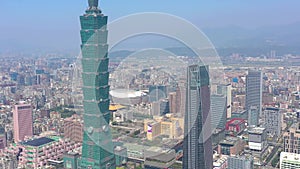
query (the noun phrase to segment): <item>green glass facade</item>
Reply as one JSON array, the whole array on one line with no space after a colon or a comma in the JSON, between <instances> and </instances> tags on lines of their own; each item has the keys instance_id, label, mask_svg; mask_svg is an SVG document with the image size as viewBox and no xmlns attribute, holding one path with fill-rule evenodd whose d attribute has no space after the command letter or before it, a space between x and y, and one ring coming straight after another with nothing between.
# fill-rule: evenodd
<instances>
[{"instance_id":1,"label":"green glass facade","mask_svg":"<svg viewBox=\"0 0 300 169\"><path fill-rule=\"evenodd\" d=\"M76 169L80 168L78 167L80 155L77 153L68 153L70 154L65 154L63 159L64 161L64 169Z\"/></svg>"},{"instance_id":2,"label":"green glass facade","mask_svg":"<svg viewBox=\"0 0 300 169\"><path fill-rule=\"evenodd\" d=\"M107 38L108 34L107 27L107 16L104 16L98 8L98 0L89 0L89 6L84 15L80 17L81 27L81 37L82 43L81 47L82 53L83 82L84 108L84 132L82 149L81 168L84 169L115 169L115 159L111 134L109 124L110 119L109 104L109 91L108 78L109 80L108 66L109 60L107 55L108 49Z\"/></svg>"}]
</instances>

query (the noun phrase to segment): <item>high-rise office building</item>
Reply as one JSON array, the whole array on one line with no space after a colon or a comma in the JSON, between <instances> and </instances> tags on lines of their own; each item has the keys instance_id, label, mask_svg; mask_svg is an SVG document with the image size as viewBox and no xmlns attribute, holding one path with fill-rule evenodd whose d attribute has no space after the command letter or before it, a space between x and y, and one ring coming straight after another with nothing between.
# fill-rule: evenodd
<instances>
[{"instance_id":1,"label":"high-rise office building","mask_svg":"<svg viewBox=\"0 0 300 169\"><path fill-rule=\"evenodd\" d=\"M282 120L282 112L277 108L266 108L264 111L264 127L269 135L277 137L280 136L281 132Z\"/></svg>"},{"instance_id":2,"label":"high-rise office building","mask_svg":"<svg viewBox=\"0 0 300 169\"><path fill-rule=\"evenodd\" d=\"M248 111L248 126L254 126L254 127L258 126L259 122L259 110L257 106L251 106L249 110Z\"/></svg>"},{"instance_id":3,"label":"high-rise office building","mask_svg":"<svg viewBox=\"0 0 300 169\"><path fill-rule=\"evenodd\" d=\"M107 54L108 50L107 37L108 33L107 28L107 21L108 17L103 15L98 7L98 0L88 0L89 6L84 15L80 17L81 27L81 39L82 43L81 47L82 53L82 66L83 70L82 77L83 77L84 113L83 117L84 121L84 130L82 148L81 168L84 169L92 168L103 169L112 169L116 167L115 164L114 149L109 124L111 115L109 109L110 100L109 99L109 88L108 81L109 77L108 66L109 60Z\"/></svg>"},{"instance_id":4,"label":"high-rise office building","mask_svg":"<svg viewBox=\"0 0 300 169\"><path fill-rule=\"evenodd\" d=\"M280 169L299 169L300 167L300 154L293 153L281 152L280 155Z\"/></svg>"},{"instance_id":5,"label":"high-rise office building","mask_svg":"<svg viewBox=\"0 0 300 169\"><path fill-rule=\"evenodd\" d=\"M160 111L160 101L155 101L157 102L153 102L151 103L151 107L150 111L151 115L156 116L161 116Z\"/></svg>"},{"instance_id":6,"label":"high-rise office building","mask_svg":"<svg viewBox=\"0 0 300 169\"><path fill-rule=\"evenodd\" d=\"M248 141L249 147L250 150L261 151L263 151L267 146L267 136L265 128L260 128L256 127L258 128L253 128L248 131L249 135Z\"/></svg>"},{"instance_id":7,"label":"high-rise office building","mask_svg":"<svg viewBox=\"0 0 300 169\"><path fill-rule=\"evenodd\" d=\"M259 113L260 114L262 107L262 72L260 71L250 70L249 69L248 74L246 77L246 101L245 106L246 110L249 110L251 106L257 106Z\"/></svg>"},{"instance_id":8,"label":"high-rise office building","mask_svg":"<svg viewBox=\"0 0 300 169\"><path fill-rule=\"evenodd\" d=\"M19 103L15 105L13 109L13 115L14 133L14 141L16 142L23 141L26 136L30 137L33 136L33 125L32 108L30 104L20 103Z\"/></svg>"},{"instance_id":9,"label":"high-rise office building","mask_svg":"<svg viewBox=\"0 0 300 169\"><path fill-rule=\"evenodd\" d=\"M186 80L181 80L178 84L176 91L176 109L179 116L184 117L185 112L186 98Z\"/></svg>"},{"instance_id":10,"label":"high-rise office building","mask_svg":"<svg viewBox=\"0 0 300 169\"><path fill-rule=\"evenodd\" d=\"M167 98L167 90L166 86L162 85L151 85L153 86L149 86L149 101L152 102L159 101L159 100Z\"/></svg>"},{"instance_id":11,"label":"high-rise office building","mask_svg":"<svg viewBox=\"0 0 300 169\"><path fill-rule=\"evenodd\" d=\"M227 110L226 101L226 96L222 95L212 95L211 98L211 107L210 105L211 119L212 135L212 139L213 145L217 145L219 142L225 138L225 133L226 115Z\"/></svg>"},{"instance_id":12,"label":"high-rise office building","mask_svg":"<svg viewBox=\"0 0 300 169\"><path fill-rule=\"evenodd\" d=\"M249 148L251 152L251 153L254 157L254 163L260 165L262 165L263 164L264 156L266 152L268 147L267 140L267 134L265 128L260 128L256 127L258 128L250 128L248 132L249 133L248 142Z\"/></svg>"},{"instance_id":13,"label":"high-rise office building","mask_svg":"<svg viewBox=\"0 0 300 169\"><path fill-rule=\"evenodd\" d=\"M226 103L226 97L221 95L212 95L211 98L211 104L210 108L211 114L211 126L213 130L216 129L225 129L226 119L226 112L227 108Z\"/></svg>"},{"instance_id":14,"label":"high-rise office building","mask_svg":"<svg viewBox=\"0 0 300 169\"><path fill-rule=\"evenodd\" d=\"M160 100L160 114L163 115L164 115L170 112L169 101L166 99L162 99L164 100Z\"/></svg>"},{"instance_id":15,"label":"high-rise office building","mask_svg":"<svg viewBox=\"0 0 300 169\"><path fill-rule=\"evenodd\" d=\"M151 103L151 109L150 111L151 115L156 116L162 116L170 112L169 101L166 99L162 99L158 101L156 101Z\"/></svg>"},{"instance_id":16,"label":"high-rise office building","mask_svg":"<svg viewBox=\"0 0 300 169\"><path fill-rule=\"evenodd\" d=\"M168 96L169 103L170 113L176 114L177 112L177 107L176 103L177 97L176 99L177 95L176 97L176 92L172 92L170 93L169 94L169 98Z\"/></svg>"},{"instance_id":17,"label":"high-rise office building","mask_svg":"<svg viewBox=\"0 0 300 169\"><path fill-rule=\"evenodd\" d=\"M231 84L227 84L229 85L218 85L217 88L217 94L220 95L224 95L226 98L226 108L227 106L226 115L227 119L230 119L231 118L232 108L231 104L232 102L232 88Z\"/></svg>"},{"instance_id":18,"label":"high-rise office building","mask_svg":"<svg viewBox=\"0 0 300 169\"><path fill-rule=\"evenodd\" d=\"M213 168L213 158L212 147L211 132L210 114L209 116L210 108L210 85L209 80L208 66L192 65L188 67L187 80L186 112L185 113L184 143L183 148L183 169L209 169Z\"/></svg>"}]
</instances>

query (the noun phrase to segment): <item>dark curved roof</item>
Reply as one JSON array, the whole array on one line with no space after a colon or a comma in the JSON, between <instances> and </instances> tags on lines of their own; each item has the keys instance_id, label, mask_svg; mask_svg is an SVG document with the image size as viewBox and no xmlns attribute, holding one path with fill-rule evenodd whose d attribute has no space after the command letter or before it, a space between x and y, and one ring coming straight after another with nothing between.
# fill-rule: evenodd
<instances>
[{"instance_id":1,"label":"dark curved roof","mask_svg":"<svg viewBox=\"0 0 300 169\"><path fill-rule=\"evenodd\" d=\"M25 142L22 144L25 145L37 147L47 144L51 142L56 141L54 140L46 137L43 137L36 139Z\"/></svg>"}]
</instances>

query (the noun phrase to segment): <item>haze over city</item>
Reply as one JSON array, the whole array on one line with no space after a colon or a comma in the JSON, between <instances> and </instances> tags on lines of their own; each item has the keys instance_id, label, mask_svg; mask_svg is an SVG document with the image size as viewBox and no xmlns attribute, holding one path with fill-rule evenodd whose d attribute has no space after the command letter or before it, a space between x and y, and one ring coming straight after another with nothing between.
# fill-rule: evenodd
<instances>
[{"instance_id":1,"label":"haze over city","mask_svg":"<svg viewBox=\"0 0 300 169\"><path fill-rule=\"evenodd\" d=\"M300 2L296 0L289 0L283 1L275 0L267 0L263 1L255 0L250 1L228 0L220 0L200 1L196 0L188 1L176 1L166 0L162 1L156 0L149 1L133 0L124 1L122 0L114 0L106 1L100 1L101 9L109 16L109 22L113 21L121 17L137 13L146 12L159 12L168 13L185 19L195 25L205 33L212 41L216 47L224 48L233 47L244 47L251 46L255 43L261 45L268 46L267 40L274 41L275 45L285 44L290 47L298 46L300 44L297 36L299 36L300 16L298 8ZM85 0L75 1L67 0L63 1L55 0L49 1L27 0L29 1L19 0L12 1L8 0L2 0L0 3L0 17L2 21L0 25L2 31L0 32L1 42L1 52L11 52L12 50L20 52L33 51L37 52L48 51L61 51L75 53L79 53L78 41L79 43L79 36L74 36L79 31L78 14L82 13L82 8L85 4ZM254 40L253 44L248 42Z\"/></svg>"},{"instance_id":2,"label":"haze over city","mask_svg":"<svg viewBox=\"0 0 300 169\"><path fill-rule=\"evenodd\" d=\"M0 169L279 169L300 169L300 13L298 0L247 0L193 0L189 1L159 0L146 1L140 0L54 0L50 1L32 0L0 0Z\"/></svg>"}]
</instances>

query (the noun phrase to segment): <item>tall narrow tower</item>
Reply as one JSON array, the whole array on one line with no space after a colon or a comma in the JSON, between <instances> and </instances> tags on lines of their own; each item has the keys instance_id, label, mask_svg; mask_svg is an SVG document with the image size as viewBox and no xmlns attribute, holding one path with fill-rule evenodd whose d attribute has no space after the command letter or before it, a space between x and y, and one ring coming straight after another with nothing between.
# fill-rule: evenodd
<instances>
[{"instance_id":1,"label":"tall narrow tower","mask_svg":"<svg viewBox=\"0 0 300 169\"><path fill-rule=\"evenodd\" d=\"M107 54L108 50L107 37L108 33L107 28L107 16L104 16L98 8L98 0L88 0L89 6L84 15L80 17L81 27L81 37L82 43L81 47L82 53L82 65L83 71L82 75L83 79L84 111L84 130L82 150L81 169L115 169L115 158L113 152L113 147L109 124L110 119L109 104L109 91L108 78L109 80L108 66L109 60Z\"/></svg>"},{"instance_id":2,"label":"tall narrow tower","mask_svg":"<svg viewBox=\"0 0 300 169\"><path fill-rule=\"evenodd\" d=\"M213 159L212 146L211 133L212 135L211 126L211 120L209 115L210 109L210 96L209 75L207 66L192 65L188 67L187 82L186 108L185 117L184 139L183 152L183 169L213 169Z\"/></svg>"},{"instance_id":3,"label":"tall narrow tower","mask_svg":"<svg viewBox=\"0 0 300 169\"><path fill-rule=\"evenodd\" d=\"M33 125L32 108L30 104L26 104L21 102L21 103L16 104L13 109L14 133L14 141L17 142L23 141L26 136L31 137L33 136Z\"/></svg>"},{"instance_id":4,"label":"tall narrow tower","mask_svg":"<svg viewBox=\"0 0 300 169\"><path fill-rule=\"evenodd\" d=\"M259 114L261 113L262 105L262 72L260 71L250 70L249 69L248 74L246 77L246 101L245 106L246 110L250 110L251 106L256 106L258 109Z\"/></svg>"}]
</instances>

